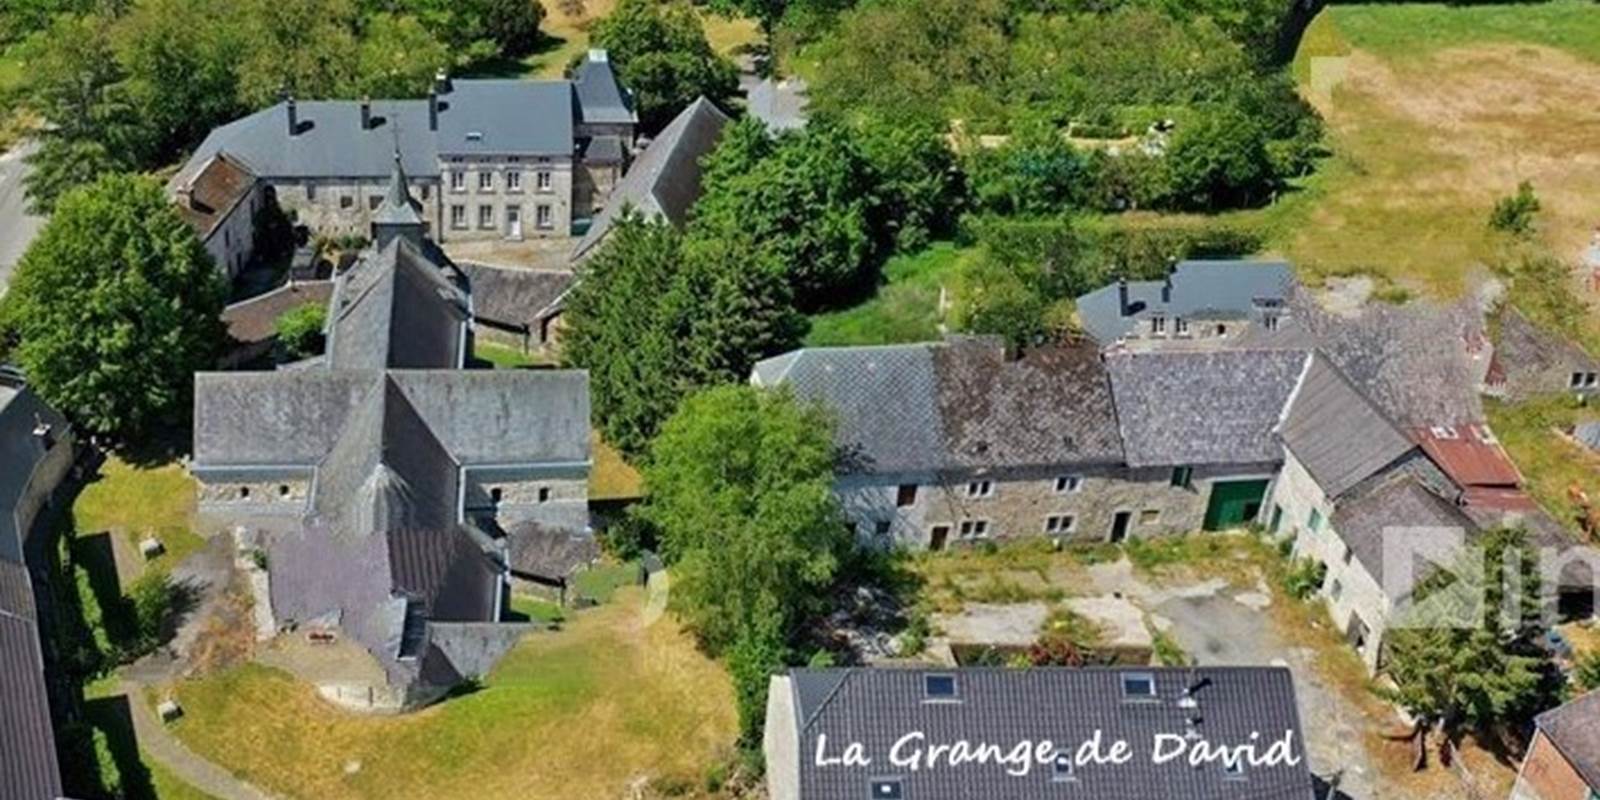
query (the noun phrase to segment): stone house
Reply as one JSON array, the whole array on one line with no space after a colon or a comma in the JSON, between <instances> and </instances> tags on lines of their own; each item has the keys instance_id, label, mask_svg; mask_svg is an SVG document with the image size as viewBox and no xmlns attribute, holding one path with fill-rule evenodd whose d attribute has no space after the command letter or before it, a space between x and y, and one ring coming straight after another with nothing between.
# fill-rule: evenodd
<instances>
[{"instance_id":1,"label":"stone house","mask_svg":"<svg viewBox=\"0 0 1600 800\"><path fill-rule=\"evenodd\" d=\"M1600 393L1600 361L1574 343L1539 329L1514 308L1507 308L1500 316L1499 340L1495 351L1493 375L1488 387L1490 392L1519 400L1546 394L1569 393L1586 399Z\"/></svg>"},{"instance_id":2,"label":"stone house","mask_svg":"<svg viewBox=\"0 0 1600 800\"><path fill-rule=\"evenodd\" d=\"M1534 735L1525 755L1511 794L1511 800L1593 800L1600 795L1600 693L1591 692L1555 709L1542 713L1535 718Z\"/></svg>"},{"instance_id":3,"label":"stone house","mask_svg":"<svg viewBox=\"0 0 1600 800\"><path fill-rule=\"evenodd\" d=\"M203 160L192 160L189 167L173 179L172 190L180 215L192 226L218 267L230 282L239 276L255 253L257 216L269 201L268 192L248 166L224 152L218 152Z\"/></svg>"},{"instance_id":4,"label":"stone house","mask_svg":"<svg viewBox=\"0 0 1600 800\"><path fill-rule=\"evenodd\" d=\"M757 363L750 380L759 387L789 386L802 399L821 402L836 414L838 444L844 455L837 486L842 505L863 540L887 546L939 549L953 542L1043 536L1063 540L1108 541L1226 527L1255 521L1280 457L1271 431L1307 357L1293 351L1124 355L1104 358L1088 343L1041 348L1017 356L993 338L954 338L940 343L871 347L803 349ZM1208 424L1215 414L1231 419L1231 424Z\"/></svg>"},{"instance_id":5,"label":"stone house","mask_svg":"<svg viewBox=\"0 0 1600 800\"><path fill-rule=\"evenodd\" d=\"M74 450L74 434L64 418L41 401L27 386L21 374L0 366L0 675L0 729L6 732L5 746L0 748L0 797L22 800L56 800L62 793L62 779L48 700L47 681L34 586L44 587L41 548L48 543L40 531L54 492L72 469Z\"/></svg>"},{"instance_id":6,"label":"stone house","mask_svg":"<svg viewBox=\"0 0 1600 800\"><path fill-rule=\"evenodd\" d=\"M196 374L193 475L198 482L202 518L265 551L268 560L270 612L277 628L310 651L305 665L324 697L353 709L390 712L414 708L437 699L462 680L481 675L529 629L527 625L502 622L513 566L528 552L544 552L543 536L587 537L587 479L590 466L588 377L580 371L472 371L464 369L471 346L471 284L423 235L398 170L372 230L376 244L336 279L330 302L325 356L290 370ZM366 654L351 667L348 653Z\"/></svg>"},{"instance_id":7,"label":"stone house","mask_svg":"<svg viewBox=\"0 0 1600 800\"><path fill-rule=\"evenodd\" d=\"M1162 280L1129 281L1124 278L1077 298L1077 307L1084 329L1103 346L1120 345L1136 348L1174 343L1187 345L1236 339L1255 326L1274 332L1288 314L1287 300L1295 284L1291 266L1282 262L1190 260L1178 263Z\"/></svg>"},{"instance_id":8,"label":"stone house","mask_svg":"<svg viewBox=\"0 0 1600 800\"><path fill-rule=\"evenodd\" d=\"M768 796L773 800L833 800L840 798L899 800L970 800L974 798L1212 798L1234 800L1310 800L1315 796L1291 672L1282 667L1116 668L1041 668L1024 669L794 669L770 679L764 739ZM1202 741L1209 756L1190 749Z\"/></svg>"},{"instance_id":9,"label":"stone house","mask_svg":"<svg viewBox=\"0 0 1600 800\"><path fill-rule=\"evenodd\" d=\"M198 148L181 174L194 174L220 153L255 174L291 218L319 236L366 236L386 190L392 152L399 152L404 170L415 183L421 216L435 241L569 237L601 205L631 156L635 119L627 91L619 85L603 51L593 51L571 79L546 81L450 79L442 75L426 99L301 101L292 98L215 129Z\"/></svg>"}]
</instances>

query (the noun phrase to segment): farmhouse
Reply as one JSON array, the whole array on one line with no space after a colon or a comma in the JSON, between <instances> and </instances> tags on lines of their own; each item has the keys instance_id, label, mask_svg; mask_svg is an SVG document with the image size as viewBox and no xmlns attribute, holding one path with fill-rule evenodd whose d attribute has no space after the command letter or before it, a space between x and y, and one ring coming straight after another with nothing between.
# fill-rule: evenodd
<instances>
[{"instance_id":1,"label":"farmhouse","mask_svg":"<svg viewBox=\"0 0 1600 800\"><path fill-rule=\"evenodd\" d=\"M1024 670L970 668L944 671L901 669L797 669L771 679L764 736L769 795L774 800L806 800L844 797L943 800L995 797L1027 800L1077 796L1109 800L1188 797L1310 800L1313 790L1291 674L1284 668L1105 669L1097 668L1039 668Z\"/></svg>"},{"instance_id":2,"label":"farmhouse","mask_svg":"<svg viewBox=\"0 0 1600 800\"><path fill-rule=\"evenodd\" d=\"M194 162L174 180L173 189L179 213L195 230L209 254L230 281L238 277L255 253L257 215L262 212L268 196L258 177L248 166L225 152L216 152L202 161Z\"/></svg>"},{"instance_id":3,"label":"farmhouse","mask_svg":"<svg viewBox=\"0 0 1600 800\"><path fill-rule=\"evenodd\" d=\"M41 570L39 548L43 542L36 523L73 464L73 435L64 418L44 404L27 386L21 375L0 367L0 485L0 675L0 730L6 731L6 745L0 748L0 796L17 800L54 800L61 796L61 778L49 706L32 570Z\"/></svg>"},{"instance_id":4,"label":"farmhouse","mask_svg":"<svg viewBox=\"0 0 1600 800\"><path fill-rule=\"evenodd\" d=\"M195 376L194 476L200 482L200 511L264 551L269 568L271 612L279 629L323 646L307 657L324 697L355 709L387 711L412 708L436 699L463 679L484 674L527 628L500 621L513 565L546 548L543 536L587 536L589 417L587 376L577 371L467 371L472 312L470 284L425 238L398 168L372 229L375 245L336 280L329 306L326 356L292 370L258 373L200 373Z\"/></svg>"},{"instance_id":5,"label":"farmhouse","mask_svg":"<svg viewBox=\"0 0 1600 800\"><path fill-rule=\"evenodd\" d=\"M1512 800L1590 800L1600 794L1600 692L1592 692L1536 717L1534 736L1525 756L1511 795Z\"/></svg>"},{"instance_id":6,"label":"farmhouse","mask_svg":"<svg viewBox=\"0 0 1600 800\"><path fill-rule=\"evenodd\" d=\"M213 182L255 186L311 233L329 236L365 236L381 204L390 170L389 153L399 151L404 169L417 183L419 214L436 241L572 237L600 209L631 157L636 119L628 92L619 84L605 52L596 49L580 64L571 80L530 81L439 78L426 99L303 101L291 98L216 129L203 142L172 183L180 201ZM247 252L235 243L219 261L230 270ZM226 171L226 181L206 174Z\"/></svg>"},{"instance_id":7,"label":"farmhouse","mask_svg":"<svg viewBox=\"0 0 1600 800\"><path fill-rule=\"evenodd\" d=\"M1185 261L1177 264L1163 280L1130 282L1124 278L1079 297L1076 304L1085 330L1102 345L1122 344L1136 348L1147 344L1219 342L1238 336L1254 325L1273 332L1286 315L1285 305L1294 282L1291 266L1281 262L1223 261Z\"/></svg>"}]
</instances>

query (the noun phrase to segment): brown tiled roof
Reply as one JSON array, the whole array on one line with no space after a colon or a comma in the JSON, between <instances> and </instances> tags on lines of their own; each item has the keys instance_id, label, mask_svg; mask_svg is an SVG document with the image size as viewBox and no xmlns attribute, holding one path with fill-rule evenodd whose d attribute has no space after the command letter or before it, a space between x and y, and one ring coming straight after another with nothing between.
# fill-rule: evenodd
<instances>
[{"instance_id":1,"label":"brown tiled roof","mask_svg":"<svg viewBox=\"0 0 1600 800\"><path fill-rule=\"evenodd\" d=\"M220 152L207 162L191 177L177 186L180 201L177 205L181 216L195 229L202 240L208 239L220 224L249 193L258 177L241 162L224 152Z\"/></svg>"},{"instance_id":2,"label":"brown tiled roof","mask_svg":"<svg viewBox=\"0 0 1600 800\"><path fill-rule=\"evenodd\" d=\"M333 281L315 281L287 285L262 295L228 306L221 315L231 337L241 343L249 344L264 341L276 335L276 320L286 312L303 305L313 304L326 306L333 290Z\"/></svg>"}]
</instances>

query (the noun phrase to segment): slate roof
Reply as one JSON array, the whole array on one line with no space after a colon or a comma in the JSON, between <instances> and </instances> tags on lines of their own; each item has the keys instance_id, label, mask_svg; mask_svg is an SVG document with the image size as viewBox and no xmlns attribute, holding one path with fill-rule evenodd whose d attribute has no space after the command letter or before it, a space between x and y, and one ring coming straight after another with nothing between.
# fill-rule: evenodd
<instances>
[{"instance_id":1,"label":"slate roof","mask_svg":"<svg viewBox=\"0 0 1600 800\"><path fill-rule=\"evenodd\" d=\"M176 205L179 213L195 230L202 241L208 240L217 228L252 191L258 178L246 165L224 152L218 152L200 164L194 175L180 178L177 185L181 201Z\"/></svg>"},{"instance_id":2,"label":"slate roof","mask_svg":"<svg viewBox=\"0 0 1600 800\"><path fill-rule=\"evenodd\" d=\"M458 265L467 277L471 289L475 319L512 327L535 326L538 321L550 315L557 306L557 302L574 283L574 273L564 270L510 269L459 261Z\"/></svg>"},{"instance_id":3,"label":"slate roof","mask_svg":"<svg viewBox=\"0 0 1600 800\"><path fill-rule=\"evenodd\" d=\"M507 536L509 562L512 572L522 576L554 581L564 580L576 571L600 557L599 544L593 535L584 531L582 524L549 525L539 521L530 520L513 525Z\"/></svg>"},{"instance_id":4,"label":"slate roof","mask_svg":"<svg viewBox=\"0 0 1600 800\"><path fill-rule=\"evenodd\" d=\"M1160 668L1115 669L1095 668L974 669L944 670L902 669L791 670L790 675L797 724L801 798L869 798L871 779L898 778L905 800L966 800L991 797L1012 800L1055 800L1065 796L1102 800L1148 800L1158 798L1250 798L1254 800L1310 800L1313 791L1292 677L1287 669L1271 667L1210 667L1190 669ZM924 737L909 744L925 754L938 745L990 743L1009 753L1019 742L1037 743L1046 740L1074 751L1100 731L1104 753L1119 739L1127 742L1134 756L1124 764L1086 764L1075 767L1071 781L1056 780L1051 765L1034 763L1025 776L1008 774L1005 765L993 763L940 764L913 770L890 764L888 752L900 737L918 731ZM1247 766L1242 777L1228 776L1219 763L1195 768L1182 759L1155 765L1152 750L1158 733L1183 737L1194 717L1198 734L1213 743L1248 744L1255 733L1263 746L1290 734L1296 765ZM819 766L814 757L821 735L827 736L827 754L837 757L848 743L860 741L872 762L868 767ZM1158 696L1150 700L1124 700L1120 676L1131 671L1151 676ZM928 702L923 682L929 674L955 676L957 701ZM1184 708L1179 699L1192 686L1198 708Z\"/></svg>"},{"instance_id":5,"label":"slate roof","mask_svg":"<svg viewBox=\"0 0 1600 800\"><path fill-rule=\"evenodd\" d=\"M714 149L730 119L707 99L701 96L668 124L644 150L612 192L604 208L571 253L574 260L584 257L605 237L613 223L629 208L645 217L661 217L679 228L686 222L689 212L701 193L701 160Z\"/></svg>"},{"instance_id":6,"label":"slate roof","mask_svg":"<svg viewBox=\"0 0 1600 800\"><path fill-rule=\"evenodd\" d=\"M1414 449L1415 445L1374 406L1324 357L1314 356L1304 379L1295 393L1280 431L1284 444L1331 499L1340 496Z\"/></svg>"},{"instance_id":7,"label":"slate roof","mask_svg":"<svg viewBox=\"0 0 1600 800\"><path fill-rule=\"evenodd\" d=\"M1219 351L1119 352L1106 355L1127 464L1136 467L1277 462L1282 458L1281 446L1274 433L1291 395L1307 366L1308 354L1298 350L1223 350Z\"/></svg>"},{"instance_id":8,"label":"slate roof","mask_svg":"<svg viewBox=\"0 0 1600 800\"><path fill-rule=\"evenodd\" d=\"M1369 490L1338 504L1331 519L1331 527L1351 551L1354 557L1382 587L1384 579L1384 541L1386 536L1401 535L1397 528L1443 528L1460 529L1470 536L1477 528L1473 521L1461 510L1426 487L1410 474L1397 472Z\"/></svg>"},{"instance_id":9,"label":"slate roof","mask_svg":"<svg viewBox=\"0 0 1600 800\"><path fill-rule=\"evenodd\" d=\"M276 321L283 314L300 306L313 304L326 306L332 295L334 283L330 281L303 281L285 285L266 293L230 305L223 310L222 319L231 338L243 344L253 344L277 337Z\"/></svg>"},{"instance_id":10,"label":"slate roof","mask_svg":"<svg viewBox=\"0 0 1600 800\"><path fill-rule=\"evenodd\" d=\"M765 124L769 131L779 132L804 128L808 120L807 108L809 104L808 87L802 79L790 78L779 81L768 78L746 85L746 100L748 113Z\"/></svg>"},{"instance_id":11,"label":"slate roof","mask_svg":"<svg viewBox=\"0 0 1600 800\"><path fill-rule=\"evenodd\" d=\"M448 273L418 246L400 237L383 250L366 255L337 278L330 313L327 349L331 365L336 369L422 368L459 368L463 363L469 308L467 295L447 277Z\"/></svg>"},{"instance_id":12,"label":"slate roof","mask_svg":"<svg viewBox=\"0 0 1600 800\"><path fill-rule=\"evenodd\" d=\"M450 685L504 652L509 636L479 628L445 628L445 623L495 624L506 548L462 522L462 475L465 468L552 463L588 466L590 439L587 375L569 371L467 371L460 369L470 299L427 248L399 238L379 254L370 252L340 278L333 297L330 358L304 369L263 373L200 373L195 376L195 474L207 480L246 474L312 473L312 495L299 530L276 537L270 548L273 612L284 621L337 627L372 653L395 686ZM435 639L435 627L453 637Z\"/></svg>"},{"instance_id":13,"label":"slate roof","mask_svg":"<svg viewBox=\"0 0 1600 800\"><path fill-rule=\"evenodd\" d=\"M1121 458L1110 391L1099 356L1092 346L1080 345L1032 349L1019 360L1008 361L998 339L967 338L938 343L866 347L804 349L757 363L752 377L762 386L788 385L802 398L825 403L837 419L837 442L846 455L847 471L877 473L917 472L999 466L1034 466L1063 463L1117 463Z\"/></svg>"},{"instance_id":14,"label":"slate roof","mask_svg":"<svg viewBox=\"0 0 1600 800\"><path fill-rule=\"evenodd\" d=\"M1600 692L1590 692L1555 709L1542 713L1535 718L1535 725L1567 760L1590 787L1600 786Z\"/></svg>"},{"instance_id":15,"label":"slate roof","mask_svg":"<svg viewBox=\"0 0 1600 800\"><path fill-rule=\"evenodd\" d=\"M35 470L46 454L44 444L33 432L40 422L49 425L58 437L68 431L67 421L57 412L44 403L15 373L0 370L0 464L5 466L0 471L0 562L21 563L23 559L22 541L25 533L17 527L16 509L33 479Z\"/></svg>"},{"instance_id":16,"label":"slate roof","mask_svg":"<svg viewBox=\"0 0 1600 800\"><path fill-rule=\"evenodd\" d=\"M1600 371L1600 360L1593 357L1576 344L1539 329L1516 309L1508 308L1500 316L1499 339L1496 349L1496 359L1503 369L1511 390L1516 397L1524 397L1552 387L1557 389L1566 387L1570 372L1577 371L1591 372Z\"/></svg>"},{"instance_id":17,"label":"slate roof","mask_svg":"<svg viewBox=\"0 0 1600 800\"><path fill-rule=\"evenodd\" d=\"M511 79L487 79L483 80L453 80L451 92L439 96L450 107L440 113L437 147L439 153L448 155L503 154L571 156L574 148L573 124L578 100L568 81L531 81Z\"/></svg>"},{"instance_id":18,"label":"slate roof","mask_svg":"<svg viewBox=\"0 0 1600 800\"><path fill-rule=\"evenodd\" d=\"M1123 314L1119 283L1111 283L1077 298L1077 308L1084 328L1100 343L1109 344L1131 332L1141 320L1154 316L1177 318L1232 319L1257 319L1264 309L1285 303L1294 285L1293 269L1285 262L1191 260L1179 263L1170 276L1170 292L1165 281L1128 281L1129 310Z\"/></svg>"},{"instance_id":19,"label":"slate roof","mask_svg":"<svg viewBox=\"0 0 1600 800\"><path fill-rule=\"evenodd\" d=\"M630 124L637 121L629 94L620 84L604 50L591 50L584 61L574 71L572 82L580 112L580 120L586 124Z\"/></svg>"}]
</instances>

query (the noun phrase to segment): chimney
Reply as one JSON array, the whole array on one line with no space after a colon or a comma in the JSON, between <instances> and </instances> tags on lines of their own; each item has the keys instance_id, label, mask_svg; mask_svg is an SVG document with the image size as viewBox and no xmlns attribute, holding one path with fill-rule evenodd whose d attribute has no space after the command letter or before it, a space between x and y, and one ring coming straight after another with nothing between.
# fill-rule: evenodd
<instances>
[{"instance_id":1,"label":"chimney","mask_svg":"<svg viewBox=\"0 0 1600 800\"><path fill-rule=\"evenodd\" d=\"M607 63L609 60L608 51L604 49L596 48L588 50L587 57L588 61L595 63Z\"/></svg>"},{"instance_id":2,"label":"chimney","mask_svg":"<svg viewBox=\"0 0 1600 800\"><path fill-rule=\"evenodd\" d=\"M1169 270L1165 277L1161 293L1162 302L1166 304L1171 302L1172 287L1173 285L1172 276L1172 272Z\"/></svg>"},{"instance_id":3,"label":"chimney","mask_svg":"<svg viewBox=\"0 0 1600 800\"><path fill-rule=\"evenodd\" d=\"M297 105L294 96L291 94L287 96L285 101L286 105L288 125L288 132L291 137L297 135L299 131L299 123Z\"/></svg>"},{"instance_id":4,"label":"chimney","mask_svg":"<svg viewBox=\"0 0 1600 800\"><path fill-rule=\"evenodd\" d=\"M1128 284L1125 276L1118 277L1118 293L1120 314L1125 317L1130 314L1130 306Z\"/></svg>"},{"instance_id":5,"label":"chimney","mask_svg":"<svg viewBox=\"0 0 1600 800\"><path fill-rule=\"evenodd\" d=\"M186 183L179 186L176 191L176 195L179 202L183 207L191 210L195 208L192 183Z\"/></svg>"},{"instance_id":6,"label":"chimney","mask_svg":"<svg viewBox=\"0 0 1600 800\"><path fill-rule=\"evenodd\" d=\"M364 96L360 102L360 120L361 130L371 130L371 112L372 110L370 97Z\"/></svg>"},{"instance_id":7,"label":"chimney","mask_svg":"<svg viewBox=\"0 0 1600 800\"><path fill-rule=\"evenodd\" d=\"M430 91L428 97L429 131L438 131L439 95L436 87Z\"/></svg>"},{"instance_id":8,"label":"chimney","mask_svg":"<svg viewBox=\"0 0 1600 800\"><path fill-rule=\"evenodd\" d=\"M453 85L446 71L440 70L436 72L433 92L438 95L445 95L450 93L453 89Z\"/></svg>"}]
</instances>

